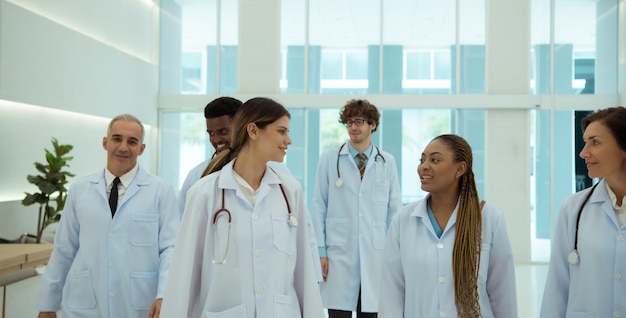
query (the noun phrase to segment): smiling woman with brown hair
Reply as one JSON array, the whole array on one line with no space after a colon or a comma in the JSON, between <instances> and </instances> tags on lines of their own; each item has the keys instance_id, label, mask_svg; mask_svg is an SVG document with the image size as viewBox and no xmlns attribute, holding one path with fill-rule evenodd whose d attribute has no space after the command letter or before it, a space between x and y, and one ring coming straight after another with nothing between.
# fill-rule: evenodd
<instances>
[{"instance_id":1,"label":"smiling woman with brown hair","mask_svg":"<svg viewBox=\"0 0 626 318\"><path fill-rule=\"evenodd\" d=\"M408 317L455 317L486 318L493 317L512 318L517 316L514 262L503 216L496 208L479 200L472 168L472 150L464 139L456 135L441 135L431 141L422 154L418 170L422 190L429 192L426 198L402 208L392 219L385 248L379 316L383 318Z\"/></svg>"},{"instance_id":2,"label":"smiling woman with brown hair","mask_svg":"<svg viewBox=\"0 0 626 318\"><path fill-rule=\"evenodd\" d=\"M555 231L553 235L550 262L540 317L544 318L561 317L617 317L626 315L626 284L623 277L626 273L626 206L624 202L626 198L626 107L613 107L591 113L582 120L584 146L579 155L585 160L590 178L602 178L595 186L581 191L566 199L561 206Z\"/></svg>"}]
</instances>

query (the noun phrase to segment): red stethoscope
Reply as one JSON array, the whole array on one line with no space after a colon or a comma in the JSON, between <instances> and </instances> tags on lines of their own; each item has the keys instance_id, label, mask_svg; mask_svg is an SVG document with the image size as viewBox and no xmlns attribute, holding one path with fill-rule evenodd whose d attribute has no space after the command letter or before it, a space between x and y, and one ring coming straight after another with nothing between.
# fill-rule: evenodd
<instances>
[{"instance_id":1,"label":"red stethoscope","mask_svg":"<svg viewBox=\"0 0 626 318\"><path fill-rule=\"evenodd\" d=\"M228 252L230 240L230 236L232 217L231 212L225 208L225 189L222 189L222 207L216 211L214 213L212 222L213 226L213 236L212 249L213 257L212 264L225 264ZM215 250L215 237L217 230L217 221L220 216L227 216L228 220L228 234L225 251L221 259L216 257ZM298 226L298 222L297 219L291 212L290 206L282 184L279 184L279 186L287 206L288 214L288 224L294 228Z\"/></svg>"}]
</instances>

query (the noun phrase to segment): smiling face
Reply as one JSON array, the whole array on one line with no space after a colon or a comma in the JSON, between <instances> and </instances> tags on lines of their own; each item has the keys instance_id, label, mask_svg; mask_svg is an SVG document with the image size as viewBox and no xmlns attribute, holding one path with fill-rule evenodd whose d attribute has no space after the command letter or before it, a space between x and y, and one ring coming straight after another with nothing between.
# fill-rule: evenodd
<instances>
[{"instance_id":1,"label":"smiling face","mask_svg":"<svg viewBox=\"0 0 626 318\"><path fill-rule=\"evenodd\" d=\"M232 118L227 115L217 117L213 118L207 118L206 121L207 132L209 135L211 144L212 144L217 154L218 153L229 148L231 140L230 133L231 126L232 122Z\"/></svg>"},{"instance_id":2,"label":"smiling face","mask_svg":"<svg viewBox=\"0 0 626 318\"><path fill-rule=\"evenodd\" d=\"M465 171L465 162L454 162L455 154L446 143L439 139L435 139L429 143L423 152L417 170L421 184L421 189L430 193L440 193L450 191L458 191L459 178Z\"/></svg>"},{"instance_id":3,"label":"smiling face","mask_svg":"<svg viewBox=\"0 0 626 318\"><path fill-rule=\"evenodd\" d=\"M126 120L117 120L112 125L108 136L103 138L103 147L107 152L107 169L113 174L118 177L123 175L132 169L137 164L137 157L143 153L145 146L142 142L141 137L141 128L138 122Z\"/></svg>"},{"instance_id":4,"label":"smiling face","mask_svg":"<svg viewBox=\"0 0 626 318\"><path fill-rule=\"evenodd\" d=\"M258 133L254 136L256 148L256 153L266 161L271 161L282 162L289 146L292 142L289 136L289 117L284 116L266 126L262 129L258 129Z\"/></svg>"},{"instance_id":5,"label":"smiling face","mask_svg":"<svg viewBox=\"0 0 626 318\"><path fill-rule=\"evenodd\" d=\"M589 124L584 131L583 138L585 145L579 154L585 161L588 171L588 176L592 178L622 179L626 172L626 151L620 148L615 138L607 126L601 121L594 121Z\"/></svg>"},{"instance_id":6,"label":"smiling face","mask_svg":"<svg viewBox=\"0 0 626 318\"><path fill-rule=\"evenodd\" d=\"M370 124L364 117L350 117L345 123L351 123L351 125L346 127L350 138L350 142L353 147L360 149L359 145L366 147L370 146L371 136L376 127L375 123ZM364 120L363 124L360 126L352 122L357 121Z\"/></svg>"}]
</instances>

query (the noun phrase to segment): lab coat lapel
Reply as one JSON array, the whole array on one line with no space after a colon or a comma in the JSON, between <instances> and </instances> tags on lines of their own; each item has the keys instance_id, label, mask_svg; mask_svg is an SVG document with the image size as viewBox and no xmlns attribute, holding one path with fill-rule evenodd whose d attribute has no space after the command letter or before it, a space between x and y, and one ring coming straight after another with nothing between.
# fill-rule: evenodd
<instances>
[{"instance_id":1,"label":"lab coat lapel","mask_svg":"<svg viewBox=\"0 0 626 318\"><path fill-rule=\"evenodd\" d=\"M149 180L147 174L140 166L134 178L128 186L125 193L119 206L118 211L122 210L126 202L131 198L144 186L149 184Z\"/></svg>"},{"instance_id":2,"label":"lab coat lapel","mask_svg":"<svg viewBox=\"0 0 626 318\"><path fill-rule=\"evenodd\" d=\"M100 194L103 200L103 205L104 203L107 207L108 205L108 196L106 192L107 184L106 186L106 181L104 175L104 171L103 169L101 174L94 174L94 177L89 181L95 185L95 187Z\"/></svg>"},{"instance_id":3,"label":"lab coat lapel","mask_svg":"<svg viewBox=\"0 0 626 318\"><path fill-rule=\"evenodd\" d=\"M605 180L601 180L601 184L599 184L590 198L589 203L595 205L597 204L602 211L612 222L616 228L616 230L620 228L615 211L613 207L611 199L608 194L607 186Z\"/></svg>"},{"instance_id":4,"label":"lab coat lapel","mask_svg":"<svg viewBox=\"0 0 626 318\"><path fill-rule=\"evenodd\" d=\"M261 182L260 188L257 199L257 202L261 202L270 192L271 188L275 185L278 187L281 182L277 174L271 169L266 167L266 170Z\"/></svg>"}]
</instances>

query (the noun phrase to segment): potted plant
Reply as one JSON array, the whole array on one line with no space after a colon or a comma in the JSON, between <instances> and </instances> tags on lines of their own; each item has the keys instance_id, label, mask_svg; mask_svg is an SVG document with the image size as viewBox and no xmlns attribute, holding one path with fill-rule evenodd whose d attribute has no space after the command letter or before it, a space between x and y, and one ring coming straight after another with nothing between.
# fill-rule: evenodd
<instances>
[{"instance_id":1,"label":"potted plant","mask_svg":"<svg viewBox=\"0 0 626 318\"><path fill-rule=\"evenodd\" d=\"M25 196L21 203L25 206L29 206L33 204L39 204L39 212L36 237L36 242L40 244L42 234L45 228L49 225L59 221L61 216L59 212L63 210L67 196L67 190L65 186L68 182L67 178L75 175L62 169L69 166L68 162L74 157L65 156L73 149L73 145L60 145L55 137L51 139L54 149L54 153L45 148L45 163L34 162L36 169L42 174L36 175L28 175L27 180L38 187L40 192L30 193L25 192Z\"/></svg>"}]
</instances>

